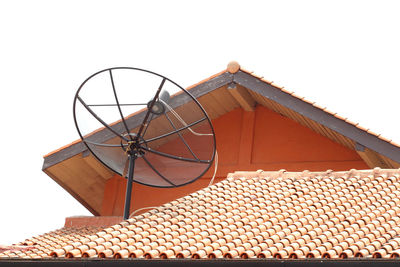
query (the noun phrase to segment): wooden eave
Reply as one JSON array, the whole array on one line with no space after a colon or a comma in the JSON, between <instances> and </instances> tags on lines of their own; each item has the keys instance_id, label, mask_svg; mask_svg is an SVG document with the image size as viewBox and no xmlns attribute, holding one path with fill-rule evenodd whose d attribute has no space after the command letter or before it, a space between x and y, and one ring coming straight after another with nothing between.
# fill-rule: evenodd
<instances>
[{"instance_id":1,"label":"wooden eave","mask_svg":"<svg viewBox=\"0 0 400 267\"><path fill-rule=\"evenodd\" d=\"M385 168L400 168L400 147L370 132L347 120L285 90L259 77L241 69L234 73L223 72L189 88L190 93L197 98L212 119L223 115L237 107L241 107L247 111L252 111L255 105L262 105L305 126L318 133L357 152L370 168L378 167ZM102 195L106 181L115 174L96 163L92 163L95 159L88 153L85 145L81 141L77 141L72 144L45 156L42 170L58 183L94 214L100 214ZM128 117L132 126L141 122L143 113ZM182 97L176 97L171 106L176 107L182 105L189 100ZM100 140L107 140L106 131L98 130L96 134ZM119 128L123 131L121 123L116 123L113 127ZM91 171L83 172L87 177L83 177L82 170L87 168ZM87 181L82 183L82 179Z\"/></svg>"}]
</instances>

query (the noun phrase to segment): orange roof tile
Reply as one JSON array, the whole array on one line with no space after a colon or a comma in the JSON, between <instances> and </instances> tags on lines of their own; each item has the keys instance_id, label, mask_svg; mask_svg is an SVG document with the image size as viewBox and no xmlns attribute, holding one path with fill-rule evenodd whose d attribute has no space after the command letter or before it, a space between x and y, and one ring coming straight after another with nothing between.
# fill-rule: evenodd
<instances>
[{"instance_id":1,"label":"orange roof tile","mask_svg":"<svg viewBox=\"0 0 400 267\"><path fill-rule=\"evenodd\" d=\"M78 242L87 236L89 236L101 230L104 227L94 227L87 226L83 227L72 227L64 228L31 238L17 244L19 246L26 246L32 248L25 251L5 251L0 254L0 258L44 258L49 257L50 253L54 250L74 243L74 242Z\"/></svg>"},{"instance_id":2,"label":"orange roof tile","mask_svg":"<svg viewBox=\"0 0 400 267\"><path fill-rule=\"evenodd\" d=\"M107 228L64 228L26 241L25 245L32 245L36 248L27 252L4 252L0 257L52 257L161 258L320 258L343 258L362 257L387 258L400 256L400 169L386 170L377 168L373 170L334 172L330 170L323 172L287 172L283 170L276 172L238 172L229 175L227 179L209 187Z\"/></svg>"}]
</instances>

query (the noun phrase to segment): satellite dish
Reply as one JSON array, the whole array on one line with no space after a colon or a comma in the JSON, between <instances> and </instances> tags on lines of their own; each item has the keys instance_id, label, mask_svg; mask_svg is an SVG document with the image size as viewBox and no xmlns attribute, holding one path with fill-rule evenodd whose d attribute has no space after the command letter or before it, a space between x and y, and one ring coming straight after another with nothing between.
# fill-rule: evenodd
<instances>
[{"instance_id":1,"label":"satellite dish","mask_svg":"<svg viewBox=\"0 0 400 267\"><path fill-rule=\"evenodd\" d=\"M103 164L119 175L128 179L125 199L124 220L129 217L132 181L148 186L168 188L182 186L193 182L202 176L210 167L214 159L216 148L214 131L209 117L203 108L193 95L173 81L159 74L143 69L127 67L118 67L102 70L92 75L81 84L75 96L73 106L73 114L76 127L83 142L91 153Z\"/></svg>"}]
</instances>

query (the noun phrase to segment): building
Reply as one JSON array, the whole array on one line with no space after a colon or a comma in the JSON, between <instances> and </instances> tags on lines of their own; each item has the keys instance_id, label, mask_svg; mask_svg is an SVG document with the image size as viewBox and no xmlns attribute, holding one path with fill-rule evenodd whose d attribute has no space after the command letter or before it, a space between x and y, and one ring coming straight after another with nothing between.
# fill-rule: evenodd
<instances>
[{"instance_id":1,"label":"building","mask_svg":"<svg viewBox=\"0 0 400 267\"><path fill-rule=\"evenodd\" d=\"M225 70L188 88L203 106L211 118L216 134L219 163L215 183L207 187L214 170L209 170L201 179L184 187L164 189L135 184L132 199L132 211L142 209L143 213L123 222L121 218L123 207L126 180L116 175L96 161L79 140L45 156L43 170L97 217L67 218L66 227L40 237L29 239L20 244L37 247L30 251L2 253L1 257L55 257L149 258L311 258L398 257L400 253L399 225L400 181L400 146L346 119L241 68L236 62L231 62ZM145 213L144 207L157 207Z\"/></svg>"}]
</instances>

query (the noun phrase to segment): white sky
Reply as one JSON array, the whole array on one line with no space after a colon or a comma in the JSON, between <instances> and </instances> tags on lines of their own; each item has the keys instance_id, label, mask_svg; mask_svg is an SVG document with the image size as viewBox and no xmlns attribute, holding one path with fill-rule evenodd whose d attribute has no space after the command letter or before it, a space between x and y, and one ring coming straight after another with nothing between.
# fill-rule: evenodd
<instances>
[{"instance_id":1,"label":"white sky","mask_svg":"<svg viewBox=\"0 0 400 267\"><path fill-rule=\"evenodd\" d=\"M10 244L63 226L65 217L91 214L42 171L43 155L79 138L73 122L72 103L74 95L81 82L94 72L108 67L129 66L153 70L166 76L186 87L224 69L229 61L236 60L244 67L297 93L368 128L400 143L399 105L400 101L400 24L400 1L175 1L22 1L0 1L0 110L1 118L0 147L1 154L0 199L0 244Z\"/></svg>"}]
</instances>

